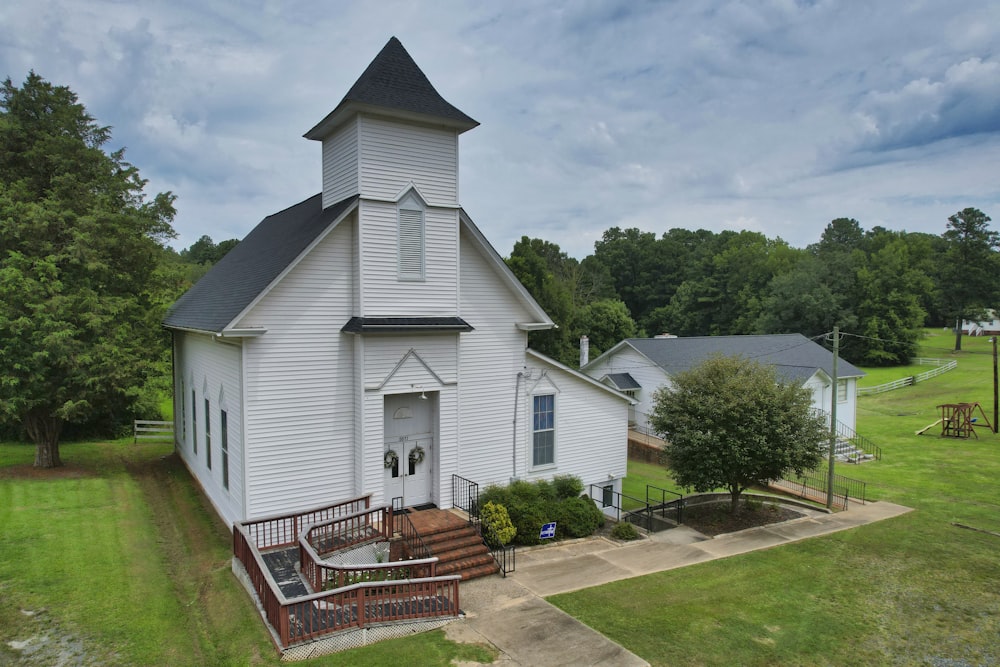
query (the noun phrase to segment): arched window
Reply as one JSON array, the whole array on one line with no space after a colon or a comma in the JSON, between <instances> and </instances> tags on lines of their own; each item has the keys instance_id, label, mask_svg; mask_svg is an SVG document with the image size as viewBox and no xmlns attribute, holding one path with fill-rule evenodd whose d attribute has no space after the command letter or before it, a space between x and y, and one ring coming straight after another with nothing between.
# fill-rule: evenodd
<instances>
[{"instance_id":1,"label":"arched window","mask_svg":"<svg viewBox=\"0 0 1000 667\"><path fill-rule=\"evenodd\" d=\"M423 280L425 276L425 208L419 197L411 191L398 203L398 279L403 280Z\"/></svg>"}]
</instances>

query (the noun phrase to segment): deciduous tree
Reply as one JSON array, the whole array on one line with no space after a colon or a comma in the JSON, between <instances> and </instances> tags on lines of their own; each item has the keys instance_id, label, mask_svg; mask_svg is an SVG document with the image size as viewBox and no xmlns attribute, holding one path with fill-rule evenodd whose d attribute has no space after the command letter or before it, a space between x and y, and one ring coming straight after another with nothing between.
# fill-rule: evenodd
<instances>
[{"instance_id":1,"label":"deciduous tree","mask_svg":"<svg viewBox=\"0 0 1000 667\"><path fill-rule=\"evenodd\" d=\"M671 384L660 389L655 396L651 424L669 443L666 454L671 473L679 485L700 493L724 487L730 492L732 514L738 513L741 493L753 485L764 485L791 472L799 474L817 467L822 459L821 446L827 437L825 421L811 411L811 392L800 385L778 379L773 368L739 357L717 356L674 376Z\"/></svg>"},{"instance_id":2,"label":"deciduous tree","mask_svg":"<svg viewBox=\"0 0 1000 667\"><path fill-rule=\"evenodd\" d=\"M152 280L164 240L172 236L173 196L166 192L147 200L138 170L126 161L122 149L108 154L102 149L110 139L110 128L99 126L69 88L51 84L32 72L20 88L7 79L0 90L0 368L0 418L19 421L36 445L36 467L61 466L58 443L64 422L90 419L98 414L122 416L129 408L164 345Z\"/></svg>"}]
</instances>

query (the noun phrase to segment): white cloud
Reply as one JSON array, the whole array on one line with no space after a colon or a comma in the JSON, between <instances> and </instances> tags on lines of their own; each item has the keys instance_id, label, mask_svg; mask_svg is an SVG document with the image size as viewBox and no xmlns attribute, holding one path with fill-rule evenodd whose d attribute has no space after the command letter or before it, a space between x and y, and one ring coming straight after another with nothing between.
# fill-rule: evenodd
<instances>
[{"instance_id":1,"label":"white cloud","mask_svg":"<svg viewBox=\"0 0 1000 667\"><path fill-rule=\"evenodd\" d=\"M245 235L258 220L320 190L319 147L300 136L335 105L391 34L399 37L444 97L484 124L461 137L462 202L503 255L523 233L544 238L581 258L608 227L631 225L660 234L672 227L757 230L801 246L816 240L830 218L852 216L863 224L941 233L947 216L965 206L977 206L1000 219L1000 190L990 175L1000 153L1000 73L998 67L1000 7L985 0L956 3L934 0L914 4L715 0L695 3L592 2L420 3L403 0L368 3L277 2L229 3L220 0L122 3L105 0L9 0L0 7L0 72L20 82L30 67L56 84L70 85L100 122L114 126L114 146L124 145L154 191L171 189L178 196L176 226L184 246L206 233L218 239Z\"/></svg>"}]
</instances>

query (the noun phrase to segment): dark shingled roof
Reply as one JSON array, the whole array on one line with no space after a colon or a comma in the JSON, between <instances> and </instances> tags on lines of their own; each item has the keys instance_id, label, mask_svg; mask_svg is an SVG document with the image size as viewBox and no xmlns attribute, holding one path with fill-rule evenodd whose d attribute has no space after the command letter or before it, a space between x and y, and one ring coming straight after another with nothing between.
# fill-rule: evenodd
<instances>
[{"instance_id":1,"label":"dark shingled roof","mask_svg":"<svg viewBox=\"0 0 1000 667\"><path fill-rule=\"evenodd\" d=\"M606 378L610 380L616 389L623 391L641 389L641 385L632 377L630 373L624 372L626 373L613 373L606 375Z\"/></svg>"},{"instance_id":2,"label":"dark shingled roof","mask_svg":"<svg viewBox=\"0 0 1000 667\"><path fill-rule=\"evenodd\" d=\"M431 333L446 332L463 332L472 331L473 327L459 317L355 317L350 318L341 331L347 333L414 333L427 332Z\"/></svg>"},{"instance_id":3,"label":"dark shingled roof","mask_svg":"<svg viewBox=\"0 0 1000 667\"><path fill-rule=\"evenodd\" d=\"M832 353L817 343L799 334L778 334L774 335L749 335L639 339L629 339L625 341L671 375L687 370L714 355L739 356L775 367L779 377L805 383L819 368L832 377ZM862 377L865 373L841 358L838 362L838 377Z\"/></svg>"},{"instance_id":4,"label":"dark shingled roof","mask_svg":"<svg viewBox=\"0 0 1000 667\"><path fill-rule=\"evenodd\" d=\"M311 139L320 139L339 123L333 118L352 105L373 106L420 116L464 130L476 127L479 123L445 100L436 90L397 38L392 37L366 69L334 110L304 135Z\"/></svg>"},{"instance_id":5,"label":"dark shingled roof","mask_svg":"<svg viewBox=\"0 0 1000 667\"><path fill-rule=\"evenodd\" d=\"M322 209L322 196L318 194L298 204L265 218L238 244L172 306L163 323L165 327L220 332L238 315L337 218L355 204L357 197L353 196L326 208Z\"/></svg>"}]
</instances>

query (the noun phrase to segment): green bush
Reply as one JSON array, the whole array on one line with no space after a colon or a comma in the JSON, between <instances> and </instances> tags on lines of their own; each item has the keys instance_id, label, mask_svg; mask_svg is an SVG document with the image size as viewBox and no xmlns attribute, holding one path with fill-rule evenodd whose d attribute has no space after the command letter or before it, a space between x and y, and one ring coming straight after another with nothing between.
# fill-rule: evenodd
<instances>
[{"instance_id":1,"label":"green bush","mask_svg":"<svg viewBox=\"0 0 1000 667\"><path fill-rule=\"evenodd\" d=\"M604 515L590 498L583 496L577 496L560 501L558 506L557 531L560 536L571 537L584 537L592 534L604 523Z\"/></svg>"},{"instance_id":2,"label":"green bush","mask_svg":"<svg viewBox=\"0 0 1000 667\"><path fill-rule=\"evenodd\" d=\"M482 523L484 539L491 547L497 547L507 544L513 539L517 532L516 528L513 524L505 507L492 502L487 502L482 506L480 517Z\"/></svg>"},{"instance_id":3,"label":"green bush","mask_svg":"<svg viewBox=\"0 0 1000 667\"><path fill-rule=\"evenodd\" d=\"M637 539L639 538L639 534L634 525L626 521L618 522L611 531L611 536L615 539L628 541Z\"/></svg>"},{"instance_id":4,"label":"green bush","mask_svg":"<svg viewBox=\"0 0 1000 667\"><path fill-rule=\"evenodd\" d=\"M551 483L554 488L556 497L561 500L579 497L583 491L583 483L579 478L568 475L555 476Z\"/></svg>"},{"instance_id":5,"label":"green bush","mask_svg":"<svg viewBox=\"0 0 1000 667\"><path fill-rule=\"evenodd\" d=\"M513 543L527 546L541 543L539 535L544 523L557 521L557 538L588 536L603 524L604 516L590 499L579 495L584 486L578 478L570 476L558 476L553 481L541 480L534 482L518 480L506 487L492 486L486 488L480 495L480 504L492 503L504 506L516 531Z\"/></svg>"}]
</instances>

